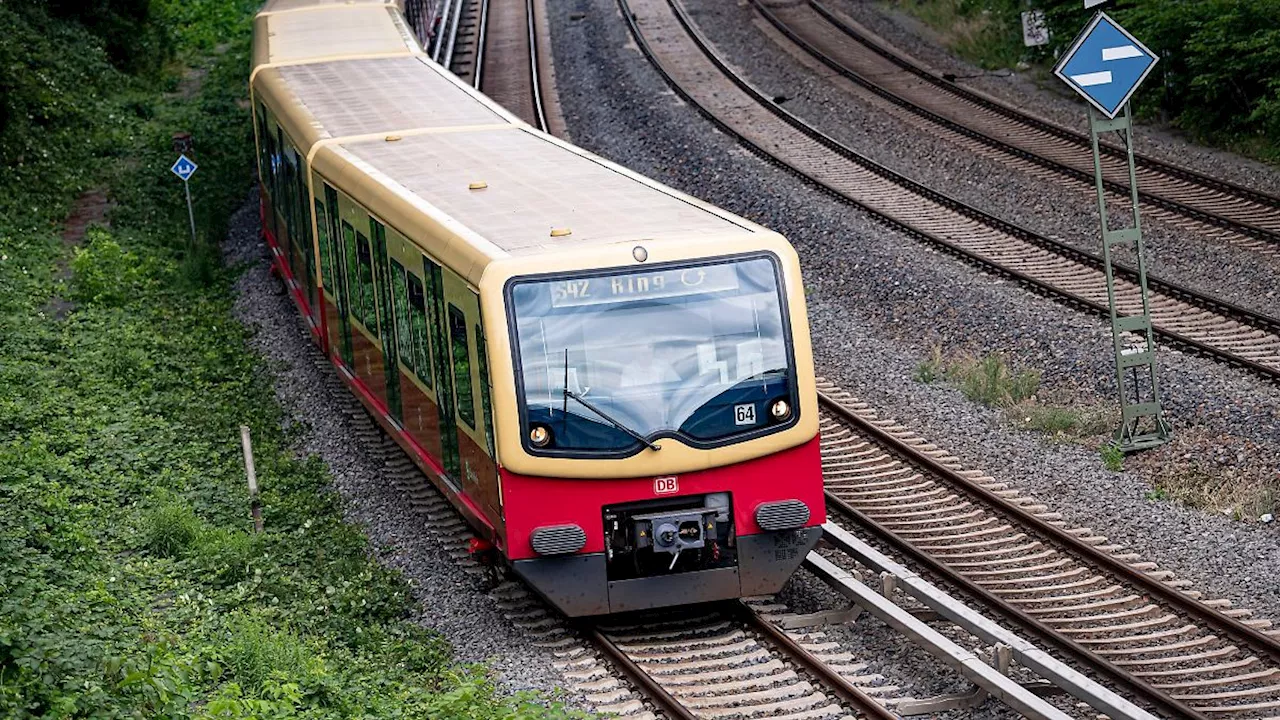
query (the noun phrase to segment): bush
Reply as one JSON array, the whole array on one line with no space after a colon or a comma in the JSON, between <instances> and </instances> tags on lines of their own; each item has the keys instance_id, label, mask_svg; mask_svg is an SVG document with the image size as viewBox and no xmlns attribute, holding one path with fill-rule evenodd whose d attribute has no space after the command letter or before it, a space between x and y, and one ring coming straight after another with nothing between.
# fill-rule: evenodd
<instances>
[{"instance_id":1,"label":"bush","mask_svg":"<svg viewBox=\"0 0 1280 720\"><path fill-rule=\"evenodd\" d=\"M220 640L218 657L222 664L250 696L259 697L266 691L270 680L298 681L309 677L314 659L301 638L287 628L273 628L260 616L237 613L230 618L224 635Z\"/></svg>"},{"instance_id":2,"label":"bush","mask_svg":"<svg viewBox=\"0 0 1280 720\"><path fill-rule=\"evenodd\" d=\"M176 501L171 500L148 511L143 515L142 526L143 543L153 553L162 557L178 557L195 545L201 534L202 524L189 506Z\"/></svg>"},{"instance_id":3,"label":"bush","mask_svg":"<svg viewBox=\"0 0 1280 720\"><path fill-rule=\"evenodd\" d=\"M1120 0L1105 11L1162 58L1134 99L1135 110L1142 116L1168 119L1200 141L1235 146L1273 160L1280 160L1280 8L1274 0L1198 0L1194 2L1169 2L1165 0ZM901 5L936 29L950 49L987 69L1014 67L1020 60L1037 63L1044 69L1051 67L1093 15L1076 0L898 0ZM1037 50L1022 47L1021 12L1031 8L1043 10L1051 33L1051 44Z\"/></svg>"},{"instance_id":4,"label":"bush","mask_svg":"<svg viewBox=\"0 0 1280 720\"><path fill-rule=\"evenodd\" d=\"M123 249L107 231L99 227L91 227L86 234L86 246L75 248L71 265L73 275L72 296L77 302L114 307L122 306L130 299L137 296L145 277L140 257Z\"/></svg>"},{"instance_id":5,"label":"bush","mask_svg":"<svg viewBox=\"0 0 1280 720\"><path fill-rule=\"evenodd\" d=\"M71 20L79 24L102 43L111 62L120 69L131 74L156 72L173 52L173 45L168 28L155 21L151 0L45 0L49 13L56 18Z\"/></svg>"},{"instance_id":6,"label":"bush","mask_svg":"<svg viewBox=\"0 0 1280 720\"><path fill-rule=\"evenodd\" d=\"M1147 115L1163 113L1197 138L1219 142L1246 139L1268 139L1273 144L1280 139L1280 7L1272 0L1200 0L1196 2L1166 2L1158 0L1121 0L1110 14L1162 58L1136 97L1139 109ZM1091 15L1073 0L1042 0L1057 46L1064 49Z\"/></svg>"}]
</instances>

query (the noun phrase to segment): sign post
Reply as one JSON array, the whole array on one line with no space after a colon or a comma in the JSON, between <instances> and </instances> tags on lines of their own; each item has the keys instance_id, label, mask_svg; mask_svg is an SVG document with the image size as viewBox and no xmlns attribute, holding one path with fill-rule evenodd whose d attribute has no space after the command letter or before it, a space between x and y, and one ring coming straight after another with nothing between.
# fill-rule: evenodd
<instances>
[{"instance_id":1,"label":"sign post","mask_svg":"<svg viewBox=\"0 0 1280 720\"><path fill-rule=\"evenodd\" d=\"M196 231L192 200L188 181L198 168L195 162L187 158L185 154L181 154L170 170L183 180L189 215L192 244L193 248L196 243Z\"/></svg>"},{"instance_id":2,"label":"sign post","mask_svg":"<svg viewBox=\"0 0 1280 720\"><path fill-rule=\"evenodd\" d=\"M1100 10L1071 45L1054 69L1055 74L1088 101L1091 140L1116 367L1117 388L1122 412L1121 425L1115 432L1116 447L1125 453L1156 447L1168 441L1172 431L1163 416L1151 319L1135 166L1131 114L1128 101L1158 61L1157 56ZM1111 228L1101 159L1100 134L1110 130L1121 134L1126 150L1131 220L1128 227ZM1137 301L1127 300L1122 308L1117 300L1112 252L1116 246L1130 247L1137 257L1138 295Z\"/></svg>"}]
</instances>

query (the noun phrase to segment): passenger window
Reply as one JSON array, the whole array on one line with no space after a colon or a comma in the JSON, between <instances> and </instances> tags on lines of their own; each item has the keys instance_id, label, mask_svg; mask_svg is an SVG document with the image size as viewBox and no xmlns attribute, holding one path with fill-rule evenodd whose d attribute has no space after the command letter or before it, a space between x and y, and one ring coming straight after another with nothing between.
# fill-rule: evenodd
<instances>
[{"instance_id":1,"label":"passenger window","mask_svg":"<svg viewBox=\"0 0 1280 720\"><path fill-rule=\"evenodd\" d=\"M347 275L346 280L349 309L351 316L363 323L362 307L360 301L359 273L355 272L357 251L356 234L354 228L345 220L341 223L344 242L344 250L347 256L346 269Z\"/></svg>"},{"instance_id":2,"label":"passenger window","mask_svg":"<svg viewBox=\"0 0 1280 720\"><path fill-rule=\"evenodd\" d=\"M360 317L361 321L372 334L380 337L375 296L371 248L368 239L364 234L357 232L357 271L359 290L358 303L361 313Z\"/></svg>"},{"instance_id":3,"label":"passenger window","mask_svg":"<svg viewBox=\"0 0 1280 720\"><path fill-rule=\"evenodd\" d=\"M400 362L416 375L417 366L413 343L406 278L407 273L401 264L395 259L390 259L391 277L391 285L397 347Z\"/></svg>"},{"instance_id":4,"label":"passenger window","mask_svg":"<svg viewBox=\"0 0 1280 720\"><path fill-rule=\"evenodd\" d=\"M475 335L477 346L477 357L480 383L481 411L485 426L485 433L487 446L490 457L495 457L493 433L493 420L491 408L490 383L484 334L478 324L475 329Z\"/></svg>"},{"instance_id":5,"label":"passenger window","mask_svg":"<svg viewBox=\"0 0 1280 720\"><path fill-rule=\"evenodd\" d=\"M449 326L452 346L452 363L457 401L457 414L472 430L476 427L466 320L464 314L456 306L448 304Z\"/></svg>"},{"instance_id":6,"label":"passenger window","mask_svg":"<svg viewBox=\"0 0 1280 720\"><path fill-rule=\"evenodd\" d=\"M322 284L330 293L334 293L333 274L333 252L329 230L329 224L324 203L316 198L315 203L316 225L318 233L317 237L320 251Z\"/></svg>"},{"instance_id":7,"label":"passenger window","mask_svg":"<svg viewBox=\"0 0 1280 720\"><path fill-rule=\"evenodd\" d=\"M409 322L412 333L413 345L413 354L417 377L429 388L433 387L430 349L423 282L412 273L406 273L409 310Z\"/></svg>"}]
</instances>

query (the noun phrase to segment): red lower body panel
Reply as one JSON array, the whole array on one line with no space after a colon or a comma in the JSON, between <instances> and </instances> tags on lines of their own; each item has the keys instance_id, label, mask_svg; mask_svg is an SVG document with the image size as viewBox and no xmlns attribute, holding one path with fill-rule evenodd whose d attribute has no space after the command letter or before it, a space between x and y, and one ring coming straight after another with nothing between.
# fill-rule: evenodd
<instances>
[{"instance_id":1,"label":"red lower body panel","mask_svg":"<svg viewBox=\"0 0 1280 720\"><path fill-rule=\"evenodd\" d=\"M530 543L530 535L537 527L573 523L584 529L586 542L581 553L604 552L603 506L659 498L727 492L731 494L736 531L739 536L752 535L763 531L756 522L755 511L761 503L797 499L810 507L809 527L825 523L825 513L819 439L815 438L805 444L768 456L733 465L677 475L674 482L678 490L673 493L656 493L658 478L592 480L525 477L501 469L506 527L506 554L513 560L537 557Z\"/></svg>"}]
</instances>

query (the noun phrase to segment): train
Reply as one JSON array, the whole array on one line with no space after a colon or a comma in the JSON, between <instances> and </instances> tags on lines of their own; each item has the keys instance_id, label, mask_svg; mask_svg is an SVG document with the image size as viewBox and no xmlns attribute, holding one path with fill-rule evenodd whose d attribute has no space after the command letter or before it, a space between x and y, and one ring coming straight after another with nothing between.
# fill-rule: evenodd
<instances>
[{"instance_id":1,"label":"train","mask_svg":"<svg viewBox=\"0 0 1280 720\"><path fill-rule=\"evenodd\" d=\"M534 129L430 60L405 19L403 1L269 0L255 17L250 92L258 168L262 232L278 271L314 340L364 407L471 525L481 547L492 548L506 567L567 616L597 616L778 592L818 541L825 518L813 360L798 256L785 237Z\"/></svg>"}]
</instances>

